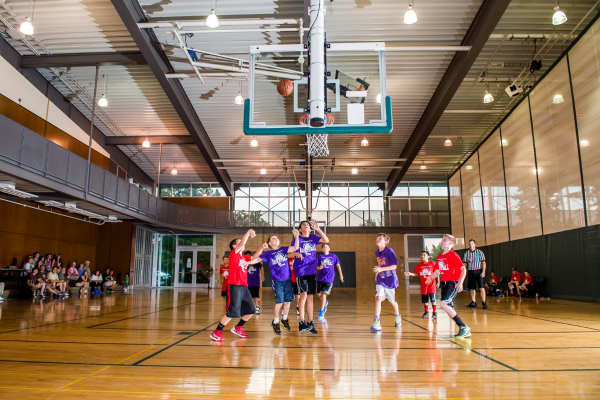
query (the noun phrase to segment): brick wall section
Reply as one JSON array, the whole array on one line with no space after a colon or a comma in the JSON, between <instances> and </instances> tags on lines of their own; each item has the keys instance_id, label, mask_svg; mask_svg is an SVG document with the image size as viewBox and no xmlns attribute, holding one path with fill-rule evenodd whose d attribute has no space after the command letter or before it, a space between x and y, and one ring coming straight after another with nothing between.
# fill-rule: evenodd
<instances>
[{"instance_id":1,"label":"brick wall section","mask_svg":"<svg viewBox=\"0 0 600 400\"><path fill-rule=\"evenodd\" d=\"M376 234L358 234L351 233L347 234L328 234L333 254L337 251L344 252L355 252L356 256L356 282L357 288L375 288L374 277L372 269L376 264L375 252L377 248L375 244L375 240ZM403 269L404 259L404 234L393 233L394 234L387 234L391 237L390 246L395 252L399 261L398 271L400 286L404 285ZM237 235L229 234L218 234L216 237L216 246L218 266L222 264L220 260L229 250L228 244ZM256 238L249 240L245 248L254 252L264 243L266 242L270 234L257 234ZM282 244L286 245L290 243L293 237L291 233L287 234L277 234ZM220 287L220 276L216 278Z\"/></svg>"}]
</instances>

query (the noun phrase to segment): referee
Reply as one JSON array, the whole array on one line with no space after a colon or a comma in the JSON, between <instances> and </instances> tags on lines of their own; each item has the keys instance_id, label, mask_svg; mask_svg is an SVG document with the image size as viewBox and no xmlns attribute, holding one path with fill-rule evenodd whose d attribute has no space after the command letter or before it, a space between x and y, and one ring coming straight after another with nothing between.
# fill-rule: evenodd
<instances>
[{"instance_id":1,"label":"referee","mask_svg":"<svg viewBox=\"0 0 600 400\"><path fill-rule=\"evenodd\" d=\"M463 262L467 265L468 285L468 289L470 290L472 301L467 307L472 308L477 308L476 297L476 291L478 285L479 287L482 300L482 308L487 309L485 288L484 284L484 280L486 268L486 264L485 257L482 251L476 248L476 241L470 238L469 243L470 249L464 253Z\"/></svg>"}]
</instances>

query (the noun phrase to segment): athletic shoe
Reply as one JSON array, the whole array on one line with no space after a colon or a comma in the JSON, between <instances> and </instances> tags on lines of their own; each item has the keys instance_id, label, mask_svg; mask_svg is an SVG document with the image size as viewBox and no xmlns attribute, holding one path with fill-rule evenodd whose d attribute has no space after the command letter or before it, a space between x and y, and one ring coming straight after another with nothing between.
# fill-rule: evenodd
<instances>
[{"instance_id":1,"label":"athletic shoe","mask_svg":"<svg viewBox=\"0 0 600 400\"><path fill-rule=\"evenodd\" d=\"M461 326L458 334L454 336L457 339L459 339L471 337L471 331L469 327L465 325L466 326Z\"/></svg>"},{"instance_id":2,"label":"athletic shoe","mask_svg":"<svg viewBox=\"0 0 600 400\"><path fill-rule=\"evenodd\" d=\"M57 295L59 297L63 297L64 295L64 293L62 292L58 292Z\"/></svg>"},{"instance_id":3,"label":"athletic shoe","mask_svg":"<svg viewBox=\"0 0 600 400\"><path fill-rule=\"evenodd\" d=\"M328 302L327 299L323 310L323 315L327 310Z\"/></svg>"},{"instance_id":4,"label":"athletic shoe","mask_svg":"<svg viewBox=\"0 0 600 400\"><path fill-rule=\"evenodd\" d=\"M45 298L45 295L42 293L40 293L39 297L44 298Z\"/></svg>"},{"instance_id":5,"label":"athletic shoe","mask_svg":"<svg viewBox=\"0 0 600 400\"><path fill-rule=\"evenodd\" d=\"M255 310L257 314L260 314L260 307L259 306L255 306Z\"/></svg>"},{"instance_id":6,"label":"athletic shoe","mask_svg":"<svg viewBox=\"0 0 600 400\"><path fill-rule=\"evenodd\" d=\"M300 308L296 307L297 315L299 315L299 309Z\"/></svg>"},{"instance_id":7,"label":"athletic shoe","mask_svg":"<svg viewBox=\"0 0 600 400\"><path fill-rule=\"evenodd\" d=\"M324 317L325 310L320 310L319 313L318 317L319 319L323 319Z\"/></svg>"},{"instance_id":8,"label":"athletic shoe","mask_svg":"<svg viewBox=\"0 0 600 400\"><path fill-rule=\"evenodd\" d=\"M477 303L473 301L468 305L466 306L469 308L477 308Z\"/></svg>"},{"instance_id":9,"label":"athletic shoe","mask_svg":"<svg viewBox=\"0 0 600 400\"><path fill-rule=\"evenodd\" d=\"M483 309L487 309L488 307L486 303L487 302L482 302L482 307Z\"/></svg>"},{"instance_id":10,"label":"athletic shoe","mask_svg":"<svg viewBox=\"0 0 600 400\"><path fill-rule=\"evenodd\" d=\"M423 314L422 318L426 319L429 318L429 312L427 311Z\"/></svg>"},{"instance_id":11,"label":"athletic shoe","mask_svg":"<svg viewBox=\"0 0 600 400\"><path fill-rule=\"evenodd\" d=\"M290 327L288 319L284 319L286 320L282 320L280 321L281 327L282 325L284 329L288 331L290 330Z\"/></svg>"},{"instance_id":12,"label":"athletic shoe","mask_svg":"<svg viewBox=\"0 0 600 400\"><path fill-rule=\"evenodd\" d=\"M249 336L244 332L244 328L241 326L234 326L231 330L231 332L243 338L248 338Z\"/></svg>"},{"instance_id":13,"label":"athletic shoe","mask_svg":"<svg viewBox=\"0 0 600 400\"><path fill-rule=\"evenodd\" d=\"M0 296L0 301L3 301L4 299L4 298Z\"/></svg>"},{"instance_id":14,"label":"athletic shoe","mask_svg":"<svg viewBox=\"0 0 600 400\"><path fill-rule=\"evenodd\" d=\"M309 328L310 328L309 332L312 334L316 334L318 333L315 326L314 321L311 321L309 324Z\"/></svg>"},{"instance_id":15,"label":"athletic shoe","mask_svg":"<svg viewBox=\"0 0 600 400\"><path fill-rule=\"evenodd\" d=\"M299 322L299 332L301 333L306 332L310 330L310 325L303 320Z\"/></svg>"},{"instance_id":16,"label":"athletic shoe","mask_svg":"<svg viewBox=\"0 0 600 400\"><path fill-rule=\"evenodd\" d=\"M395 326L396 328L400 328L402 325L401 321L401 317L400 316L396 316L395 319Z\"/></svg>"},{"instance_id":17,"label":"athletic shoe","mask_svg":"<svg viewBox=\"0 0 600 400\"><path fill-rule=\"evenodd\" d=\"M370 329L372 330L370 331L380 331L382 330L380 321L379 320L375 320L373 323L373 324Z\"/></svg>"},{"instance_id":18,"label":"athletic shoe","mask_svg":"<svg viewBox=\"0 0 600 400\"><path fill-rule=\"evenodd\" d=\"M437 319L437 312L433 312L432 315L432 319Z\"/></svg>"},{"instance_id":19,"label":"athletic shoe","mask_svg":"<svg viewBox=\"0 0 600 400\"><path fill-rule=\"evenodd\" d=\"M216 330L211 333L210 338L215 341L224 341L224 339L221 334L223 332L219 330Z\"/></svg>"},{"instance_id":20,"label":"athletic shoe","mask_svg":"<svg viewBox=\"0 0 600 400\"><path fill-rule=\"evenodd\" d=\"M280 336L281 334L280 324L279 323L275 323L274 320L273 320L271 324L274 332L277 336Z\"/></svg>"}]
</instances>

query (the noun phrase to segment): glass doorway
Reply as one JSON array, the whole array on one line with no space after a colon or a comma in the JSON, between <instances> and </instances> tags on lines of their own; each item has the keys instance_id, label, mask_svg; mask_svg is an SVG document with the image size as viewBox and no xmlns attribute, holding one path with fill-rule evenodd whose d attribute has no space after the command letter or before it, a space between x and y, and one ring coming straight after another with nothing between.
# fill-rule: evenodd
<instances>
[{"instance_id":1,"label":"glass doorway","mask_svg":"<svg viewBox=\"0 0 600 400\"><path fill-rule=\"evenodd\" d=\"M176 257L175 286L180 287L208 287L211 280L211 275L214 274L214 268L212 265L212 247L200 246L179 246L176 251Z\"/></svg>"}]
</instances>

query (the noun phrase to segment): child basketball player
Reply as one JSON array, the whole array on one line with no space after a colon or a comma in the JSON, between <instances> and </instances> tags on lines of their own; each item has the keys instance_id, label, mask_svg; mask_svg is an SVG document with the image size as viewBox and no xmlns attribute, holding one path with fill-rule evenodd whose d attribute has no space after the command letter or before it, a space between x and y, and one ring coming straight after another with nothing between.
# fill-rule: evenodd
<instances>
[{"instance_id":1,"label":"child basketball player","mask_svg":"<svg viewBox=\"0 0 600 400\"><path fill-rule=\"evenodd\" d=\"M253 265L249 265L247 271L248 283L248 287L252 296L253 300L255 306L256 314L260 314L260 287L264 279L264 273L261 262ZM253 255L251 251L245 251L243 255L250 256L255 259L260 254L260 250Z\"/></svg>"},{"instance_id":2,"label":"child basketball player","mask_svg":"<svg viewBox=\"0 0 600 400\"><path fill-rule=\"evenodd\" d=\"M429 284L425 284L425 280L432 275L436 267L434 262L429 260L429 251L421 251L421 262L418 263L413 273L406 271L405 276L420 276L421 288L422 302L424 305L424 311L423 318L428 318L429 316L428 303L431 302L432 308L432 319L437 319L436 301L435 296L436 290L440 285L440 277L436 280L432 280Z\"/></svg>"},{"instance_id":3,"label":"child basketball player","mask_svg":"<svg viewBox=\"0 0 600 400\"><path fill-rule=\"evenodd\" d=\"M397 266L398 262L394 252L391 248L387 247L390 239L386 234L382 233L376 236L376 244L378 248L375 252L378 265L372 269L376 274L376 298L374 323L371 327L371 331L381 331L380 319L381 307L382 302L387 299L391 303L394 310L395 322L395 327L401 328L401 318L395 296L395 291L399 284L396 273Z\"/></svg>"},{"instance_id":4,"label":"child basketball player","mask_svg":"<svg viewBox=\"0 0 600 400\"><path fill-rule=\"evenodd\" d=\"M317 272L316 249L316 245L329 242L328 238L320 229L317 222L313 221L302 221L300 225L299 248L298 252L303 256L295 259L294 266L299 295L299 316L300 314L299 329L300 333L309 331L313 334L318 334L313 319L313 297L316 292L316 276ZM305 302L308 316L308 320L305 320L304 306ZM312 228L318 233L316 234L310 234Z\"/></svg>"},{"instance_id":5,"label":"child basketball player","mask_svg":"<svg viewBox=\"0 0 600 400\"><path fill-rule=\"evenodd\" d=\"M281 335L281 330L280 326L289 331L290 327L288 319L290 304L294 299L292 288L291 275L291 270L289 266L288 254L297 251L298 247L298 239L299 231L293 229L294 240L293 245L280 247L280 241L276 235L271 235L254 256L263 262L268 262L272 280L272 286L275 297L276 304L274 308L274 318L271 325L273 330L276 335ZM279 316L283 305L283 316L280 323ZM268 248L272 249L263 253L261 252Z\"/></svg>"},{"instance_id":6,"label":"child basketball player","mask_svg":"<svg viewBox=\"0 0 600 400\"><path fill-rule=\"evenodd\" d=\"M257 236L253 229L249 229L242 239L237 238L231 241L229 245L231 252L229 256L229 270L227 292L227 302L226 313L220 321L216 329L210 335L211 339L218 341L223 341L222 332L223 328L234 318L241 318L237 325L232 328L231 332L243 338L248 338L248 336L244 331L244 325L252 316L255 312L255 307L248 287L247 278L247 267L251 257L243 255L243 251L248 238Z\"/></svg>"},{"instance_id":7,"label":"child basketball player","mask_svg":"<svg viewBox=\"0 0 600 400\"><path fill-rule=\"evenodd\" d=\"M327 296L330 295L335 275L334 265L337 268L339 273L342 284L344 281L339 260L335 254L330 253L330 247L329 243L323 243L322 248L323 254L319 255L317 259L317 268L318 272L317 281L317 293L321 300L321 308L319 312L319 319L323 319L328 306Z\"/></svg>"},{"instance_id":8,"label":"child basketball player","mask_svg":"<svg viewBox=\"0 0 600 400\"><path fill-rule=\"evenodd\" d=\"M290 266L291 274L292 289L295 299L297 305L296 307L297 315L299 315L298 298L298 288L296 282L295 273L293 267L294 262L296 257L299 253L294 253L294 255L288 255L288 261Z\"/></svg>"},{"instance_id":9,"label":"child basketball player","mask_svg":"<svg viewBox=\"0 0 600 400\"><path fill-rule=\"evenodd\" d=\"M223 265L221 265L220 270L220 271L222 286L221 296L226 298L225 299L227 304L227 284L229 272L229 257L224 255L223 260Z\"/></svg>"},{"instance_id":10,"label":"child basketball player","mask_svg":"<svg viewBox=\"0 0 600 400\"><path fill-rule=\"evenodd\" d=\"M437 256L437 269L426 279L425 283L429 284L440 275L442 283L441 306L444 310L456 323L460 329L458 334L453 337L457 338L464 338L471 337L471 330L459 317L450 304L452 303L457 294L463 290L463 283L466 276L466 269L459 255L451 250L455 242L455 237L451 235L445 235L441 242L441 246L444 251Z\"/></svg>"}]
</instances>

